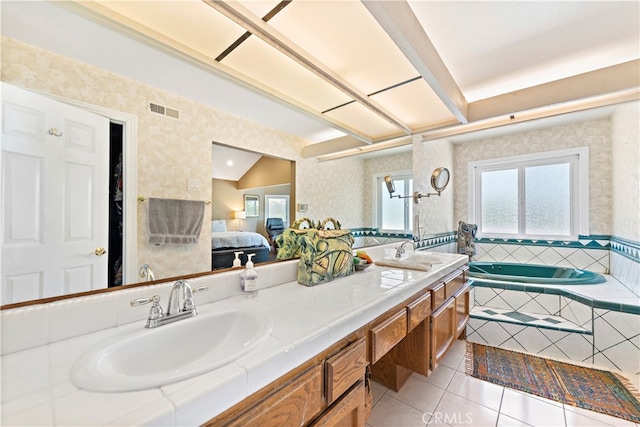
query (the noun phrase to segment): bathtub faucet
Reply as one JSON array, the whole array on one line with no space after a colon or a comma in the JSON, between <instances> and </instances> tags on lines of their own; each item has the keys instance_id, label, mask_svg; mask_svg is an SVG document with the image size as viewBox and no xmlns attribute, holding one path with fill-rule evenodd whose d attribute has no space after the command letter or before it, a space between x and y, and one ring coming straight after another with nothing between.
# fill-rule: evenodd
<instances>
[{"instance_id":1,"label":"bathtub faucet","mask_svg":"<svg viewBox=\"0 0 640 427\"><path fill-rule=\"evenodd\" d=\"M416 247L415 243L413 241L409 240L405 241L397 248L397 250L395 256L395 258L401 258L404 253L404 245L408 243L410 243L413 247L414 252L416 248Z\"/></svg>"}]
</instances>

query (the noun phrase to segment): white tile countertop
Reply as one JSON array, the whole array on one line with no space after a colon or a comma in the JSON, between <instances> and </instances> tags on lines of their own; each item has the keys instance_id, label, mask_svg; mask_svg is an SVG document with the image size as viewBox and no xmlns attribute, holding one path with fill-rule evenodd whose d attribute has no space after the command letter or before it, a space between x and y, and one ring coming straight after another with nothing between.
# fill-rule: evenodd
<instances>
[{"instance_id":1,"label":"white tile countertop","mask_svg":"<svg viewBox=\"0 0 640 427\"><path fill-rule=\"evenodd\" d=\"M290 280L295 269L288 265L289 281L261 290L256 298L247 298L235 291L238 273L226 275L233 288L226 298L221 288L209 289L209 295L201 297L197 308L200 315L236 308L250 308L267 314L274 323L269 336L254 349L234 362L193 378L156 388L133 392L99 393L79 389L70 380L70 369L74 362L93 345L116 334L144 327L145 321L137 311L138 320L119 321L131 313L119 314L118 303L112 305L115 326L82 333L66 338L59 332L47 313L43 314L38 308L26 308L34 311L29 315L3 312L3 345L18 351L8 352L4 349L0 361L2 372L2 425L128 425L180 426L201 424L308 360L318 353L414 294L421 289L466 263L466 255L442 254L448 261L436 264L428 272L393 268L374 265L361 272L314 287L307 287ZM21 336L18 328L36 324L36 331L44 318L46 343L30 347L25 341L39 342L39 332ZM257 267L260 280L269 281L275 279L260 276L270 270ZM154 289L166 299L169 289L165 286L162 290ZM152 292L146 287L136 291L140 296ZM133 298L130 292L125 298Z\"/></svg>"}]
</instances>

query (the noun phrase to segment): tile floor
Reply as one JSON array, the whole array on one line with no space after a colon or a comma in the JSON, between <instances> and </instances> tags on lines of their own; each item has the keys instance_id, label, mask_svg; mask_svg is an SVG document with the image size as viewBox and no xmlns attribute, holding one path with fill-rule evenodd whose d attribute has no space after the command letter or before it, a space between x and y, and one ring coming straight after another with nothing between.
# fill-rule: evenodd
<instances>
[{"instance_id":1,"label":"tile floor","mask_svg":"<svg viewBox=\"0 0 640 427\"><path fill-rule=\"evenodd\" d=\"M555 427L590 426L623 426L640 427L632 422L556 402L496 385L465 375L464 369L465 342L458 340L453 346L440 366L428 377L415 374L410 378L401 391L397 393L373 381L373 407L366 427L461 426L479 427L484 426L548 426Z\"/></svg>"}]
</instances>

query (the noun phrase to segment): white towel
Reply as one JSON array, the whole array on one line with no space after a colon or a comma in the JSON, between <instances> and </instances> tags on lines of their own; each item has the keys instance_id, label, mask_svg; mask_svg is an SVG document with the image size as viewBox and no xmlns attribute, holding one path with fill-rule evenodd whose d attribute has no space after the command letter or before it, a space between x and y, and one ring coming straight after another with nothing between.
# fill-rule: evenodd
<instances>
[{"instance_id":1,"label":"white towel","mask_svg":"<svg viewBox=\"0 0 640 427\"><path fill-rule=\"evenodd\" d=\"M149 220L149 243L158 245L161 244L189 244L198 242L199 237L203 223L204 213L204 202L183 200L150 198L148 214Z\"/></svg>"}]
</instances>

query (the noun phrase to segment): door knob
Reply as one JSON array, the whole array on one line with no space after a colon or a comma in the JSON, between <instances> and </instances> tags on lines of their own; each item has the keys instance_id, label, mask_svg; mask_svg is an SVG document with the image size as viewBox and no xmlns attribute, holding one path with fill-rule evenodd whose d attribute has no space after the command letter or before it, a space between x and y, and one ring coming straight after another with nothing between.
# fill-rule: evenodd
<instances>
[{"instance_id":1,"label":"door knob","mask_svg":"<svg viewBox=\"0 0 640 427\"><path fill-rule=\"evenodd\" d=\"M105 254L106 254L107 251L103 248L101 247L97 247L94 252L96 256L101 256Z\"/></svg>"}]
</instances>

